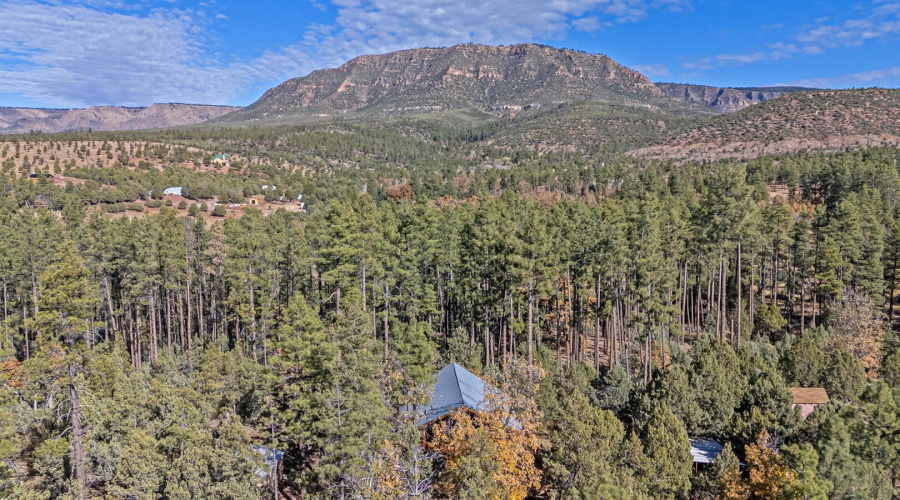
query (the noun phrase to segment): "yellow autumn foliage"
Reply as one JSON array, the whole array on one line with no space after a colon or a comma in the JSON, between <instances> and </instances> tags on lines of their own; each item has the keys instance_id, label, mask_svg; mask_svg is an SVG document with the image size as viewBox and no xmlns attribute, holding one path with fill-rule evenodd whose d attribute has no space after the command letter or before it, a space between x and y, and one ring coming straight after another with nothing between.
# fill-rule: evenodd
<instances>
[{"instance_id":1,"label":"yellow autumn foliage","mask_svg":"<svg viewBox=\"0 0 900 500\"><path fill-rule=\"evenodd\" d=\"M721 498L729 500L742 500L746 499L761 500L777 500L782 498L786 487L798 481L797 473L789 466L786 460L769 446L770 434L764 429L758 437L756 443L745 447L747 466L749 473L749 478L742 479L737 469L728 472L723 479Z\"/></svg>"},{"instance_id":2,"label":"yellow autumn foliage","mask_svg":"<svg viewBox=\"0 0 900 500\"><path fill-rule=\"evenodd\" d=\"M543 373L540 369L528 368L518 360L507 359L501 386L511 390L488 389L485 398L485 411L476 412L466 408L459 408L440 423L433 427L433 436L427 446L444 457L446 468L437 487L452 497L464 475L472 472L466 470L465 463L476 453L490 465L486 472L492 476L493 487L486 493L488 498L499 499L521 500L527 497L529 492L540 487L541 474L535 463L534 453L538 445L535 431L540 417L532 396Z\"/></svg>"}]
</instances>

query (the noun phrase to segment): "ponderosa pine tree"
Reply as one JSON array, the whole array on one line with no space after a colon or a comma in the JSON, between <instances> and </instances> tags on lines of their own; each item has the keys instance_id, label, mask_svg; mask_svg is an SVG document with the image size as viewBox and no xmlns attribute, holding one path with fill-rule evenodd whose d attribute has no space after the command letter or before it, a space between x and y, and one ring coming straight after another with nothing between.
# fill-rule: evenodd
<instances>
[{"instance_id":1,"label":"ponderosa pine tree","mask_svg":"<svg viewBox=\"0 0 900 500\"><path fill-rule=\"evenodd\" d=\"M36 332L40 342L41 356L46 358L52 379L47 385L59 385L58 389L64 393L68 404L68 417L71 427L72 462L74 473L74 496L82 500L86 496L87 478L84 444L85 428L82 398L84 391L84 358L88 356L94 333L91 321L99 301L99 291L90 279L90 272L71 241L64 241L38 280L39 291L36 316L27 322L28 327Z\"/></svg>"},{"instance_id":2,"label":"ponderosa pine tree","mask_svg":"<svg viewBox=\"0 0 900 500\"><path fill-rule=\"evenodd\" d=\"M894 313L895 295L897 289L900 284L900 220L894 220L889 229L885 244L884 266L884 278L887 286L888 302L888 314L889 320L893 320Z\"/></svg>"},{"instance_id":3,"label":"ponderosa pine tree","mask_svg":"<svg viewBox=\"0 0 900 500\"><path fill-rule=\"evenodd\" d=\"M840 272L842 264L840 251L831 236L825 235L820 243L818 263L816 267L816 278L819 282L817 291L821 296L823 301L829 302L840 299L843 287L843 283L840 277Z\"/></svg>"},{"instance_id":4,"label":"ponderosa pine tree","mask_svg":"<svg viewBox=\"0 0 900 500\"><path fill-rule=\"evenodd\" d=\"M366 451L377 451L383 444L389 428L385 419L388 410L378 383L379 356L367 316L351 304L345 304L344 311L335 324L325 329L312 328L299 336L299 374L286 384L285 390L291 402L283 415L285 432L305 448L306 463L301 469L300 483L312 491L329 491L337 497L345 498L352 494L353 478L361 474L366 465L362 458Z\"/></svg>"},{"instance_id":5,"label":"ponderosa pine tree","mask_svg":"<svg viewBox=\"0 0 900 500\"><path fill-rule=\"evenodd\" d=\"M715 302L716 318L716 334L721 341L726 340L725 331L730 330L726 308L726 276L731 253L736 251L738 243L746 239L753 232L754 220L752 216L754 209L749 187L746 183L746 172L744 168L731 163L724 163L717 166L709 176L705 178L700 203L700 209L695 215L695 226L699 228L707 253L718 258L718 270L719 281L716 285L717 296L706 298L710 302Z\"/></svg>"}]
</instances>

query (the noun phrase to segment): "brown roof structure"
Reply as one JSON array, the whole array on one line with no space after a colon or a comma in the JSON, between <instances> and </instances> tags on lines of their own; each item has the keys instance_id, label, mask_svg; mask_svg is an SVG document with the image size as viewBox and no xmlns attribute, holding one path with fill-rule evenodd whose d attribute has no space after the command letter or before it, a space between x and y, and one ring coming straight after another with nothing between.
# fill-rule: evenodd
<instances>
[{"instance_id":1,"label":"brown roof structure","mask_svg":"<svg viewBox=\"0 0 900 500\"><path fill-rule=\"evenodd\" d=\"M829 398L825 389L823 388L789 388L793 396L793 404L823 404L829 402Z\"/></svg>"}]
</instances>

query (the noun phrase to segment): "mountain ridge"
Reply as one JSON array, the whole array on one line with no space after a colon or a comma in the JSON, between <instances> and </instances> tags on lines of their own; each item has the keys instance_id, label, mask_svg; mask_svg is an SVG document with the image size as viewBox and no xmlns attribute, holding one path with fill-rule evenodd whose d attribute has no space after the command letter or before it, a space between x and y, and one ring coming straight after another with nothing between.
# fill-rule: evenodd
<instances>
[{"instance_id":1,"label":"mountain ridge","mask_svg":"<svg viewBox=\"0 0 900 500\"><path fill-rule=\"evenodd\" d=\"M732 113L753 105L793 92L806 92L820 90L811 88L790 86L774 87L719 87L680 83L656 82L655 85L668 95L674 98L701 105L719 113Z\"/></svg>"},{"instance_id":2,"label":"mountain ridge","mask_svg":"<svg viewBox=\"0 0 900 500\"><path fill-rule=\"evenodd\" d=\"M90 129L100 131L114 131L159 128L197 124L239 109L231 106L167 103L160 103L145 107L97 106L80 109L53 109L0 107L0 134L17 134L38 131L46 133L65 132Z\"/></svg>"},{"instance_id":3,"label":"mountain ridge","mask_svg":"<svg viewBox=\"0 0 900 500\"><path fill-rule=\"evenodd\" d=\"M290 120L348 116L427 113L461 109L514 113L543 106L582 101L611 103L667 111L702 114L705 110L673 99L664 93L642 74L615 61L607 56L534 44L499 46L463 44L448 47L411 49L375 55L362 55L334 68L316 70L304 77L293 78L268 90L253 104L221 118L215 122Z\"/></svg>"}]
</instances>

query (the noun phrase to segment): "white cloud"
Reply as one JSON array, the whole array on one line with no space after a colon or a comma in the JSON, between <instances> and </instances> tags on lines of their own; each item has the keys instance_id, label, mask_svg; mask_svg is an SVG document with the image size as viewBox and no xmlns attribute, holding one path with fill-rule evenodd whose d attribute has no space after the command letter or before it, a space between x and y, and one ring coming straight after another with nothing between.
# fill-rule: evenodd
<instances>
[{"instance_id":1,"label":"white cloud","mask_svg":"<svg viewBox=\"0 0 900 500\"><path fill-rule=\"evenodd\" d=\"M587 32L591 32L599 30L603 25L595 15L587 17L576 19L571 22L572 27L578 31Z\"/></svg>"},{"instance_id":2,"label":"white cloud","mask_svg":"<svg viewBox=\"0 0 900 500\"><path fill-rule=\"evenodd\" d=\"M711 58L700 58L693 61L682 63L681 65L684 69L693 70L711 70L714 68L711 63Z\"/></svg>"},{"instance_id":3,"label":"white cloud","mask_svg":"<svg viewBox=\"0 0 900 500\"><path fill-rule=\"evenodd\" d=\"M25 3L0 3L0 51L6 58L0 69L0 92L21 94L35 100L61 105L103 104L135 104L172 100L196 102L215 102L225 90L225 85L211 74L212 66L206 66L202 49L202 39L196 31L193 16L186 12L158 10L141 16L106 13L80 6Z\"/></svg>"},{"instance_id":4,"label":"white cloud","mask_svg":"<svg viewBox=\"0 0 900 500\"><path fill-rule=\"evenodd\" d=\"M116 0L53 0L53 4L27 0L16 0L0 3L0 92L19 95L50 104L68 106L107 104L138 105L166 101L223 103L230 100L254 84L300 76L318 68L336 66L360 54L386 52L406 48L447 45L466 42L504 44L543 39L563 39L571 29L594 31L616 23L633 22L644 18L652 8L678 10L690 6L690 0L340 0L331 0L338 13L332 25L309 25L296 44L264 52L255 58L224 63L210 55L203 32L213 21L195 12L161 8L151 10Z\"/></svg>"},{"instance_id":5,"label":"white cloud","mask_svg":"<svg viewBox=\"0 0 900 500\"><path fill-rule=\"evenodd\" d=\"M864 17L829 23L830 19L822 18L815 21L816 27L807 29L797 36L798 41L828 48L833 48L841 46L860 46L868 40L882 38L887 36L900 34L900 3L885 3L876 1Z\"/></svg>"},{"instance_id":6,"label":"white cloud","mask_svg":"<svg viewBox=\"0 0 900 500\"><path fill-rule=\"evenodd\" d=\"M807 54L814 53L809 51L807 47L801 48L796 44L790 43L777 42L765 46L769 50L763 51L759 50L747 53L739 53L719 54L713 59L721 66L732 64L750 64L762 61L776 61L793 57L796 54L801 52ZM710 70L714 68L711 64L711 58L701 58L694 61L681 64L682 67L689 70L696 69Z\"/></svg>"},{"instance_id":7,"label":"white cloud","mask_svg":"<svg viewBox=\"0 0 900 500\"><path fill-rule=\"evenodd\" d=\"M778 42L780 43L769 44L768 48L772 50L768 57L773 60L778 60L792 57L792 55L801 51L795 44L787 44Z\"/></svg>"},{"instance_id":8,"label":"white cloud","mask_svg":"<svg viewBox=\"0 0 900 500\"><path fill-rule=\"evenodd\" d=\"M463 0L409 0L402 2L394 0L333 0L339 9L333 32L315 39L322 46L318 49L331 52L341 59L368 52L381 52L416 46L439 46L464 42L495 44L515 43L538 38L562 38L572 26L581 30L595 30L607 25L602 21L630 22L643 19L651 8L678 8L688 3L684 0Z\"/></svg>"},{"instance_id":9,"label":"white cloud","mask_svg":"<svg viewBox=\"0 0 900 500\"><path fill-rule=\"evenodd\" d=\"M633 66L633 69L647 76L654 77L667 77L671 76L671 72L667 66L659 63L647 65L639 65Z\"/></svg>"},{"instance_id":10,"label":"white cloud","mask_svg":"<svg viewBox=\"0 0 900 500\"><path fill-rule=\"evenodd\" d=\"M796 55L815 55L822 54L824 50L841 46L860 46L870 40L884 38L890 35L900 35L900 3L885 3L885 0L874 0L871 5L859 7L864 16L855 19L835 20L825 17L815 18L813 27L808 27L795 36L795 40L771 43L766 46L768 50L755 50L751 52L722 54L712 57L701 58L681 64L683 68L690 70L713 70L710 61L714 60L721 66L733 64L749 64L764 61L776 61L790 58ZM773 26L782 27L784 25L771 25L760 28L764 31Z\"/></svg>"},{"instance_id":11,"label":"white cloud","mask_svg":"<svg viewBox=\"0 0 900 500\"><path fill-rule=\"evenodd\" d=\"M880 86L885 87L897 87L900 83L900 66L892 67L861 72L852 73L835 77L827 77L798 80L787 85L790 85L825 88L840 88Z\"/></svg>"},{"instance_id":12,"label":"white cloud","mask_svg":"<svg viewBox=\"0 0 900 500\"><path fill-rule=\"evenodd\" d=\"M718 62L723 65L732 62L747 64L768 59L770 58L767 54L760 51L747 54L721 54L716 57Z\"/></svg>"}]
</instances>

